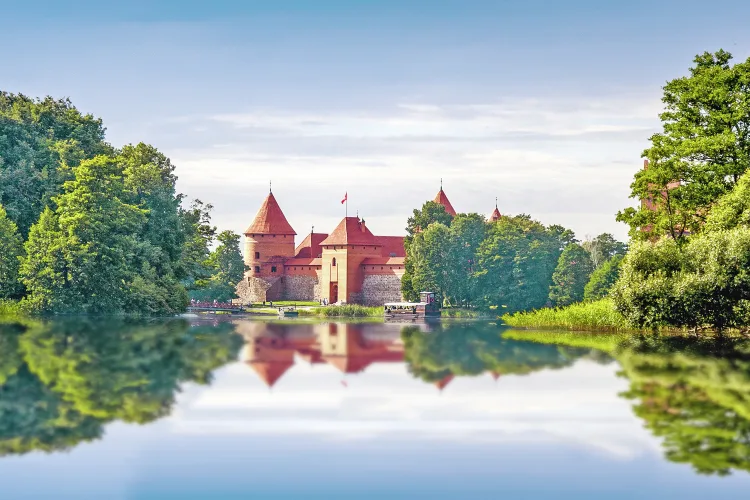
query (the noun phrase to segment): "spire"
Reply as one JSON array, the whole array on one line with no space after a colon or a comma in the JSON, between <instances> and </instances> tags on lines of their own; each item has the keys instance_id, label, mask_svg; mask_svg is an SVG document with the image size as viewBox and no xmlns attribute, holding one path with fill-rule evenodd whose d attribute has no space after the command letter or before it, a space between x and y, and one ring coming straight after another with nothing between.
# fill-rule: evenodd
<instances>
[{"instance_id":1,"label":"spire","mask_svg":"<svg viewBox=\"0 0 750 500\"><path fill-rule=\"evenodd\" d=\"M272 181L269 180L269 194L272 194Z\"/></svg>"},{"instance_id":2,"label":"spire","mask_svg":"<svg viewBox=\"0 0 750 500\"><path fill-rule=\"evenodd\" d=\"M443 206L447 213L455 217L456 216L456 212L453 207L444 191L442 187L442 178L441 180L441 185L440 190L436 196L433 201Z\"/></svg>"},{"instance_id":3,"label":"spire","mask_svg":"<svg viewBox=\"0 0 750 500\"><path fill-rule=\"evenodd\" d=\"M266 234L289 235L296 235L296 233L287 220L273 194L270 191L268 195L261 206L253 222L246 230L244 234Z\"/></svg>"},{"instance_id":4,"label":"spire","mask_svg":"<svg viewBox=\"0 0 750 500\"><path fill-rule=\"evenodd\" d=\"M496 203L495 208L490 217L490 222L494 222L500 219L502 216L498 208L498 199L496 196Z\"/></svg>"}]
</instances>

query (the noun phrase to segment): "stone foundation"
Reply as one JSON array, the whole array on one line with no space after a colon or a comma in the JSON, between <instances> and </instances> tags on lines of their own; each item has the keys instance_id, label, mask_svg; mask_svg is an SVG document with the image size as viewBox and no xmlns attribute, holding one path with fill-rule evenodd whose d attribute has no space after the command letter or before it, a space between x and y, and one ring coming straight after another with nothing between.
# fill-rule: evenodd
<instances>
[{"instance_id":1,"label":"stone foundation","mask_svg":"<svg viewBox=\"0 0 750 500\"><path fill-rule=\"evenodd\" d=\"M376 274L365 276L363 282L361 304L368 306L381 306L385 303L390 302L398 302L403 301L401 290L401 278L393 274Z\"/></svg>"}]
</instances>

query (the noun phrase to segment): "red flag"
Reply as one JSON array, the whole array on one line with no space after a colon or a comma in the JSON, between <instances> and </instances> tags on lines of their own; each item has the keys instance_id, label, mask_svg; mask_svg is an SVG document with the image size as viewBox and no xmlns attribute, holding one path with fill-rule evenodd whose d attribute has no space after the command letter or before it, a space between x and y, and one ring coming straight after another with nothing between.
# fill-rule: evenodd
<instances>
[{"instance_id":1,"label":"red flag","mask_svg":"<svg viewBox=\"0 0 750 500\"><path fill-rule=\"evenodd\" d=\"M342 201L341 200L341 204L343 204L347 201L348 197L348 192L346 192L344 197Z\"/></svg>"}]
</instances>

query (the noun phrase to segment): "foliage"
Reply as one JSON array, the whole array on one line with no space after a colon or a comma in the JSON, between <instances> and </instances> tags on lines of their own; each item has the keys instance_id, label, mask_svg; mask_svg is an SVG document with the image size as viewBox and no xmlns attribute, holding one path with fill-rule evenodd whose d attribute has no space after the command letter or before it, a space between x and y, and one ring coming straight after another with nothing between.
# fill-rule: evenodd
<instances>
[{"instance_id":1,"label":"foliage","mask_svg":"<svg viewBox=\"0 0 750 500\"><path fill-rule=\"evenodd\" d=\"M572 233L559 227L553 226L549 228L525 215L512 217L504 217L489 226L486 237L477 250L477 270L475 274L478 280L478 293L484 306L502 307L506 313L543 307L547 302L552 276L563 247L572 239Z\"/></svg>"},{"instance_id":2,"label":"foliage","mask_svg":"<svg viewBox=\"0 0 750 500\"><path fill-rule=\"evenodd\" d=\"M708 232L731 229L740 226L750 227L750 172L742 175L733 189L718 199L711 209L706 218L706 222L703 231Z\"/></svg>"},{"instance_id":3,"label":"foliage","mask_svg":"<svg viewBox=\"0 0 750 500\"><path fill-rule=\"evenodd\" d=\"M553 274L549 297L550 301L556 306L565 306L583 300L585 287L588 282L592 272L592 264L589 253L579 243L571 243L565 247L558 260L557 265Z\"/></svg>"},{"instance_id":4,"label":"foliage","mask_svg":"<svg viewBox=\"0 0 750 500\"><path fill-rule=\"evenodd\" d=\"M612 235L608 233L602 233L594 238L588 239L580 244L589 254L592 265L595 270L599 268L615 256L620 255L624 255L627 251L627 245L614 239Z\"/></svg>"},{"instance_id":5,"label":"foliage","mask_svg":"<svg viewBox=\"0 0 750 500\"><path fill-rule=\"evenodd\" d=\"M234 298L236 286L243 278L246 267L240 249L240 236L230 231L224 231L217 236L219 244L209 256L206 263L206 268L212 270L212 275L207 279L200 280L196 283L197 288L190 293L190 297L202 301L215 299L221 302L227 302Z\"/></svg>"},{"instance_id":6,"label":"foliage","mask_svg":"<svg viewBox=\"0 0 750 500\"><path fill-rule=\"evenodd\" d=\"M21 290L19 279L19 259L22 255L23 251L23 242L17 230L16 224L12 221L8 219L5 209L0 204L0 299L18 298L19 293Z\"/></svg>"},{"instance_id":7,"label":"foliage","mask_svg":"<svg viewBox=\"0 0 750 500\"><path fill-rule=\"evenodd\" d=\"M507 326L527 328L551 328L573 330L620 331L628 331L633 329L624 316L615 310L613 302L609 298L596 301L574 304L561 308L545 308L527 312L519 312L512 314L506 314L501 317L503 321Z\"/></svg>"},{"instance_id":8,"label":"foliage","mask_svg":"<svg viewBox=\"0 0 750 500\"><path fill-rule=\"evenodd\" d=\"M60 191L64 182L72 178L71 168L82 161L103 154L111 154L112 149L104 140L104 128L101 120L89 115L83 115L66 99L55 100L49 96L38 101L22 95L0 91L0 204L4 205L10 218L18 227L20 234L25 238L34 222Z\"/></svg>"},{"instance_id":9,"label":"foliage","mask_svg":"<svg viewBox=\"0 0 750 500\"><path fill-rule=\"evenodd\" d=\"M612 257L599 267L595 269L591 275L589 280L584 289L584 300L590 301L603 299L608 296L610 290L614 285L619 277L621 264L623 259L623 255L617 254Z\"/></svg>"},{"instance_id":10,"label":"foliage","mask_svg":"<svg viewBox=\"0 0 750 500\"><path fill-rule=\"evenodd\" d=\"M427 201L420 210L415 209L412 216L408 220L406 229L407 233L404 242L405 251L407 256L405 260L405 271L401 281L401 285L402 293L406 300L417 301L419 294L424 288L420 286L428 277L414 268L417 264L415 259L409 256L419 251L419 249L410 250L418 235L427 230L432 224L437 223L447 227L451 225L453 217L447 213L442 205L433 201ZM421 248L423 245L423 241L418 241L417 246Z\"/></svg>"},{"instance_id":11,"label":"foliage","mask_svg":"<svg viewBox=\"0 0 750 500\"><path fill-rule=\"evenodd\" d=\"M706 53L696 56L689 75L672 80L665 85L663 99L666 110L659 116L663 123L663 131L650 137L651 145L643 154L650 160L649 167L637 173L631 188L631 196L643 200L651 200L652 209L646 206L625 209L618 214L618 220L630 224L632 239L645 239L666 235L673 239L682 239L686 234L699 232L709 208L722 194L729 192L750 165L750 60L730 66L731 54L721 50L715 53Z\"/></svg>"},{"instance_id":12,"label":"foliage","mask_svg":"<svg viewBox=\"0 0 750 500\"><path fill-rule=\"evenodd\" d=\"M750 228L741 227L731 230L708 233L691 238L681 252L674 240L665 238L656 244L642 243L633 247L623 261L621 275L611 293L617 309L634 325L649 328L661 326L682 327L694 329L711 327L720 331L729 328L743 328L750 325Z\"/></svg>"}]
</instances>

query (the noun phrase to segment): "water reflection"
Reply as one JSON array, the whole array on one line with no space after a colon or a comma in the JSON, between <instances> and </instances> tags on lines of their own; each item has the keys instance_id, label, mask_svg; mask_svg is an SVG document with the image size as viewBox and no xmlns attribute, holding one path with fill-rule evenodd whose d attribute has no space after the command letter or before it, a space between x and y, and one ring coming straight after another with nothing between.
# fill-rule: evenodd
<instances>
[{"instance_id":1,"label":"water reflection","mask_svg":"<svg viewBox=\"0 0 750 500\"><path fill-rule=\"evenodd\" d=\"M80 443L103 439L105 425L116 421L140 424L152 423L173 413L179 393L186 382L209 385L217 368L239 360L238 369L251 370L268 388L296 382L287 374L306 366L327 365L341 372L343 385L379 364L391 365L404 376L435 386L435 394L446 389L455 379L490 375L502 385L504 376L529 376L544 370L567 370L582 359L604 365L617 362L630 387L620 396L633 401L633 412L660 441L668 461L690 464L699 473L725 475L737 470L750 471L750 340L734 338L701 339L647 336L613 340L603 353L602 337L580 336L556 337L555 343L533 333L509 338L500 326L489 323L443 323L432 326L358 323L288 323L196 320L142 321L129 320L103 321L74 319L50 322L0 323L0 455L19 455L34 451L52 452L68 450ZM567 387L568 392L584 388Z\"/></svg>"}]
</instances>

